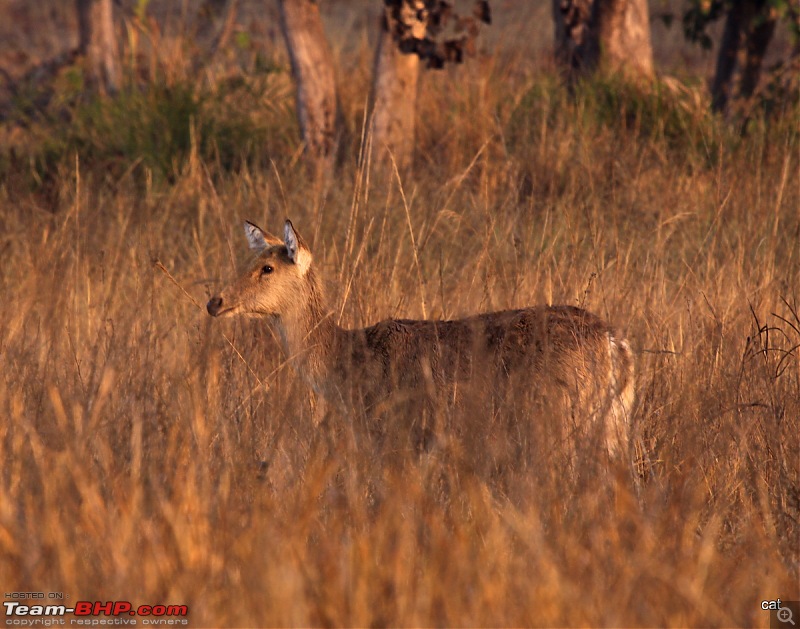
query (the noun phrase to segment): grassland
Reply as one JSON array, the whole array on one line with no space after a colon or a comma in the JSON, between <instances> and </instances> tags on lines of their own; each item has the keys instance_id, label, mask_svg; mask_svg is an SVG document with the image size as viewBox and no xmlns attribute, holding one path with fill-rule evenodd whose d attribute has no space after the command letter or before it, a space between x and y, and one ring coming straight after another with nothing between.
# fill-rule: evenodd
<instances>
[{"instance_id":1,"label":"grassland","mask_svg":"<svg viewBox=\"0 0 800 629\"><path fill-rule=\"evenodd\" d=\"M309 182L300 160L289 75L282 55L242 61L246 75L191 80L179 56L135 90L99 102L82 96L67 72L45 113L26 114L24 132L2 129L17 145L3 155L0 195L2 317L0 321L0 581L4 591L62 592L74 599L188 604L192 626L586 626L769 626L762 599L800 599L800 300L800 110L790 102L781 116L753 118L744 137L737 125L708 117L699 88L657 88L648 94L598 79L566 94L552 71L523 57L523 27L467 67L424 77L420 93L418 147L414 171L388 182L357 166L358 139L368 87L370 47L365 36L335 41L348 129L344 163L329 182ZM386 317L446 317L546 302L582 305L623 326L637 351L638 383L634 424L642 445L637 483L620 467L607 484L591 472L590 451L576 461L534 439L517 461L497 448L512 439L485 428L486 416L466 418L481 430L462 430L449 448L387 462L367 441L347 438L351 418L332 412L320 428L313 425L313 401L263 322L211 320L202 306L245 257L242 218L277 231L285 214L312 245L344 324L358 327Z\"/></svg>"}]
</instances>

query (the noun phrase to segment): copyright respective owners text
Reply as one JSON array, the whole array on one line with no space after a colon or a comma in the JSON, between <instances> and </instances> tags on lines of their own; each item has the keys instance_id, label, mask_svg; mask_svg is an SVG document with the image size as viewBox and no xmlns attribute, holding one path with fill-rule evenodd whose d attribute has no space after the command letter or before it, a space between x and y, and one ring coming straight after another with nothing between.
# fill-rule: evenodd
<instances>
[{"instance_id":1,"label":"copyright respective owners text","mask_svg":"<svg viewBox=\"0 0 800 629\"><path fill-rule=\"evenodd\" d=\"M780 629L793 628L800 629L800 601L794 600L783 600L779 598L774 600L768 600L762 601L761 606L762 610L769 611L770 615L770 629Z\"/></svg>"},{"instance_id":2,"label":"copyright respective owners text","mask_svg":"<svg viewBox=\"0 0 800 629\"><path fill-rule=\"evenodd\" d=\"M4 615L1 626L8 627L57 627L61 626L84 627L123 627L127 626L190 627L189 612L188 605L157 602L135 603L128 600L80 600L62 592L48 591L4 592L2 604Z\"/></svg>"}]
</instances>

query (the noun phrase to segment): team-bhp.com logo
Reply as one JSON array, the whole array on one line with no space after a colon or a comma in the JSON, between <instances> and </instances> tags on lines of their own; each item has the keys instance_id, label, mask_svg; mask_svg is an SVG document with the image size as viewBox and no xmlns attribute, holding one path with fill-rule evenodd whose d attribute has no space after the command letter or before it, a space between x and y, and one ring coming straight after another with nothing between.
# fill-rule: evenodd
<instances>
[{"instance_id":1,"label":"team-bhp.com logo","mask_svg":"<svg viewBox=\"0 0 800 629\"><path fill-rule=\"evenodd\" d=\"M143 605L133 606L129 601L78 601L71 608L64 605L32 605L22 604L16 601L5 601L6 626L21 626L88 625L94 626L105 625L146 625L184 626L188 624L188 605ZM74 618L64 619L69 614L73 614Z\"/></svg>"}]
</instances>

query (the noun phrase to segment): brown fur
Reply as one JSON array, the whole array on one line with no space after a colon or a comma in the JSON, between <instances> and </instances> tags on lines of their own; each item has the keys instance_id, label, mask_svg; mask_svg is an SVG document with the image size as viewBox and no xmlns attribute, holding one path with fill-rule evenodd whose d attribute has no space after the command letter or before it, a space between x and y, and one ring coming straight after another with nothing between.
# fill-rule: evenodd
<instances>
[{"instance_id":1,"label":"brown fur","mask_svg":"<svg viewBox=\"0 0 800 629\"><path fill-rule=\"evenodd\" d=\"M590 312L571 306L545 306L481 314L450 321L416 320L387 320L363 329L348 330L336 325L326 304L322 285L313 268L311 254L287 220L284 243L248 223L245 229L258 256L251 268L219 295L208 302L210 315L242 314L272 318L288 355L313 388L327 398L348 404L359 399L372 409L391 400L393 395L417 404L427 404L454 385L488 389L495 396L520 388L548 400L563 400L562 411L585 429L602 421L608 452L625 451L628 441L628 426L633 400L634 363L630 347L605 321Z\"/></svg>"}]
</instances>

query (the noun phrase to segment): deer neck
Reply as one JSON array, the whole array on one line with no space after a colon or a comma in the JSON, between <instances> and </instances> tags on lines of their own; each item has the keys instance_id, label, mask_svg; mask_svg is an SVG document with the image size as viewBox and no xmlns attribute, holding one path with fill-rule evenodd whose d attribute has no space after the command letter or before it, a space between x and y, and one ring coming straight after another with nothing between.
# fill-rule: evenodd
<instances>
[{"instance_id":1,"label":"deer neck","mask_svg":"<svg viewBox=\"0 0 800 629\"><path fill-rule=\"evenodd\" d=\"M333 356L338 339L342 332L341 328L335 323L335 316L328 306L321 284L313 274L313 270L309 270L310 275L307 294L277 319L277 329L286 355L303 378L309 381L314 388L320 390L333 367Z\"/></svg>"}]
</instances>

